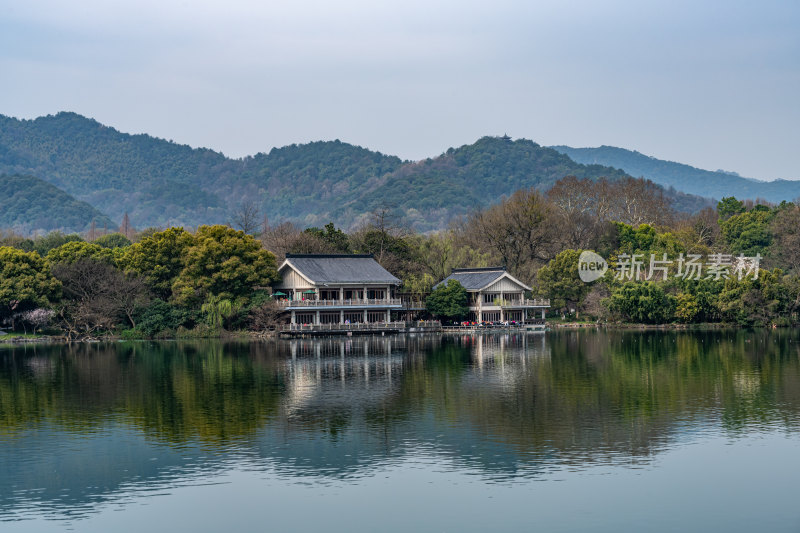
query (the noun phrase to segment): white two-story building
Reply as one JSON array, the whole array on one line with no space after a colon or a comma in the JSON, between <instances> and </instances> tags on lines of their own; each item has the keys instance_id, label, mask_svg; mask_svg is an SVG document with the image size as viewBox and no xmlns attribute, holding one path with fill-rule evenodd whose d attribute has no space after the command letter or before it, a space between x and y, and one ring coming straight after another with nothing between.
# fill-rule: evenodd
<instances>
[{"instance_id":1,"label":"white two-story building","mask_svg":"<svg viewBox=\"0 0 800 533\"><path fill-rule=\"evenodd\" d=\"M401 280L391 274L376 261L372 255L334 254L286 254L286 259L279 269L281 281L273 285L274 294L282 308L288 313L290 324L347 324L390 323L391 312L402 308L401 300L395 296Z\"/></svg>"},{"instance_id":2,"label":"white two-story building","mask_svg":"<svg viewBox=\"0 0 800 533\"><path fill-rule=\"evenodd\" d=\"M468 303L470 312L469 320L476 322L497 322L512 321L521 322L533 319L545 319L545 309L549 308L549 300L537 299L525 299L525 293L530 292L531 288L512 276L502 267L489 267L487 268L472 268L454 269L449 276L437 284L434 288L453 280L458 281L466 290L468 294Z\"/></svg>"}]
</instances>

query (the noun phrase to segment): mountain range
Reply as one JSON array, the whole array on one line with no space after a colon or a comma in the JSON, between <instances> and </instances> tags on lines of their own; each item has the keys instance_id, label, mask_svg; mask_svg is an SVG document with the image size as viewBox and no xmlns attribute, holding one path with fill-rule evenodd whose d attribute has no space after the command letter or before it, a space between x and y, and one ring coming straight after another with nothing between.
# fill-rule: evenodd
<instances>
[{"instance_id":1,"label":"mountain range","mask_svg":"<svg viewBox=\"0 0 800 533\"><path fill-rule=\"evenodd\" d=\"M49 193L40 195L44 204L83 206L84 217L75 219L53 213L50 220L21 209L20 203L3 202L7 212L0 225L33 230L84 230L91 220L102 226L104 214L117 221L127 212L134 227L178 225L192 227L203 224L228 222L244 202L253 202L271 222L290 221L302 226L323 225L330 221L347 230L356 226L373 211L387 209L419 231L441 229L457 216L495 203L520 188L535 187L544 191L564 175L611 179L643 175L662 185L678 209L693 212L711 203L701 196L719 197L720 193L686 194L689 181L665 174L654 177L618 164L599 164L592 161L575 161L568 147L547 148L525 139L512 140L508 137L483 137L474 143L450 149L437 157L411 162L336 140L286 146L236 160L209 149L191 147L143 134L129 135L74 113L64 112L23 121L0 115L0 175L42 179L65 195L56 201ZM31 181L31 187L40 190L43 184ZM744 179L726 175L733 183Z\"/></svg>"},{"instance_id":2,"label":"mountain range","mask_svg":"<svg viewBox=\"0 0 800 533\"><path fill-rule=\"evenodd\" d=\"M712 198L718 200L726 196L734 196L741 199L762 199L775 203L794 200L800 197L800 181L786 180L764 181L742 177L732 172L703 170L684 164L662 160L635 151L609 146L602 146L594 148L574 148L567 146L552 146L552 148L580 163L604 165L620 169L635 177L645 177L658 184L674 188L686 193Z\"/></svg>"}]
</instances>

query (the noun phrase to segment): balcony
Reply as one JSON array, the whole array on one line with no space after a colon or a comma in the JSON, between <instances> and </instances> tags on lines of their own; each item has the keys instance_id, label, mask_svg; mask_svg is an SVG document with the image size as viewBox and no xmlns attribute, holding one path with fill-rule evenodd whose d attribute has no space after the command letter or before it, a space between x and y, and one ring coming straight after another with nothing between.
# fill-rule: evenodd
<instances>
[{"instance_id":1,"label":"balcony","mask_svg":"<svg viewBox=\"0 0 800 533\"><path fill-rule=\"evenodd\" d=\"M426 308L424 300L420 298L402 297L400 300L403 308L407 310L425 310Z\"/></svg>"},{"instance_id":2,"label":"balcony","mask_svg":"<svg viewBox=\"0 0 800 533\"><path fill-rule=\"evenodd\" d=\"M282 308L287 309L307 309L360 308L365 308L369 307L378 308L400 308L402 305L402 301L396 297L391 299L357 299L335 300L317 300L313 299L301 300L277 300L278 305Z\"/></svg>"},{"instance_id":3,"label":"balcony","mask_svg":"<svg viewBox=\"0 0 800 533\"><path fill-rule=\"evenodd\" d=\"M479 307L483 309L490 308L516 309L523 308L550 307L550 299L528 299L506 300L500 300L498 299L488 303L484 302L478 305L472 304L472 307Z\"/></svg>"}]
</instances>

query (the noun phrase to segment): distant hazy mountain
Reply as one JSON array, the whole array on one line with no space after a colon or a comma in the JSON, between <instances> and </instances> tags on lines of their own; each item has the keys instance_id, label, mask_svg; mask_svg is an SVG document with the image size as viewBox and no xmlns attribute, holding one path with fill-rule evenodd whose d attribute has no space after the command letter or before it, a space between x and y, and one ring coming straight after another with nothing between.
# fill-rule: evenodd
<instances>
[{"instance_id":1,"label":"distant hazy mountain","mask_svg":"<svg viewBox=\"0 0 800 533\"><path fill-rule=\"evenodd\" d=\"M0 175L0 228L15 229L26 234L38 231L45 232L55 230L67 232L78 232L86 230L94 219L99 229L105 226L111 229L115 228L116 224L88 203L80 201L54 186L36 177L16 175Z\"/></svg>"},{"instance_id":2,"label":"distant hazy mountain","mask_svg":"<svg viewBox=\"0 0 800 533\"><path fill-rule=\"evenodd\" d=\"M0 115L0 173L35 175L118 220L127 212L134 227L225 223L243 201L254 201L273 223L287 219L302 225L322 225L330 221L347 229L375 209L388 207L423 231L445 227L452 217L493 203L521 188L534 187L545 190L563 176L621 178L626 172L605 166L578 164L565 155L527 140L512 140L506 137L484 137L473 144L451 149L436 158L410 162L335 140L288 146L241 159L231 159L209 149L196 149L146 135L129 135L74 113L61 113L32 120L19 120ZM680 209L695 211L707 203L704 199L668 191Z\"/></svg>"},{"instance_id":3,"label":"distant hazy mountain","mask_svg":"<svg viewBox=\"0 0 800 533\"><path fill-rule=\"evenodd\" d=\"M553 148L580 163L605 165L621 169L635 177L645 177L662 186L674 188L687 193L718 199L724 196L734 196L741 199L751 199L762 198L772 202L791 201L800 197L800 181L780 180L768 182L742 177L733 172L723 171L707 171L679 163L661 160L634 151L608 146L603 146L596 148L573 148L566 146L554 146Z\"/></svg>"}]
</instances>

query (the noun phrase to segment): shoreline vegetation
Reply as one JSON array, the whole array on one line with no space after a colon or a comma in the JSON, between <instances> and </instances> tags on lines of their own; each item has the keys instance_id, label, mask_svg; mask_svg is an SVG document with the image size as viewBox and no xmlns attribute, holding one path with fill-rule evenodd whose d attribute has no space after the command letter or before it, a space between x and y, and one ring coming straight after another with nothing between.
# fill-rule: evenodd
<instances>
[{"instance_id":1,"label":"shoreline vegetation","mask_svg":"<svg viewBox=\"0 0 800 533\"><path fill-rule=\"evenodd\" d=\"M247 331L222 331L215 334L199 335L189 331L180 335L152 337L142 337L122 336L110 334L105 336L70 339L64 336L50 335L26 335L8 334L0 337L0 345L81 343L144 341L189 341L193 340L258 341L274 340L280 338L276 331L261 332ZM677 331L700 332L712 330L780 330L790 329L794 326L740 326L732 324L715 323L697 324L681 324L675 323L655 324L547 321L546 326L553 330L597 329L634 332L635 331ZM438 331L427 334L455 335L460 336L464 332ZM501 333L509 330L499 329L486 329L479 334ZM522 330L512 330L517 333ZM402 335L407 333L396 333Z\"/></svg>"},{"instance_id":2,"label":"shoreline vegetation","mask_svg":"<svg viewBox=\"0 0 800 533\"><path fill-rule=\"evenodd\" d=\"M800 208L792 202L779 204L723 198L717 206L689 215L674 211L660 189L644 179L595 180L566 177L544 194L534 189L521 190L494 205L454 221L448 230L429 234L413 233L389 206L373 211L358 228L346 232L330 223L322 227L300 228L287 222L272 226L254 204L243 203L232 211L229 225L201 226L195 230L174 227L136 230L126 214L118 232L100 235L96 228L83 235L58 233L27 237L8 231L0 231L0 327L14 335L45 334L69 340L110 338L119 339L205 338L266 336L287 319L269 287L278 280L277 267L287 254L371 254L387 270L403 281L399 291L404 297L428 304L414 319L464 320L468 314L464 287L439 295L432 287L455 269L503 265L511 274L534 287L530 296L551 299L550 327L684 328L701 326L779 327L797 325L800 303ZM599 279L586 283L579 277L579 259L583 251L594 251L609 267ZM734 265L738 256L759 260L743 272ZM690 258L703 258L693 275L687 275Z\"/></svg>"}]
</instances>

